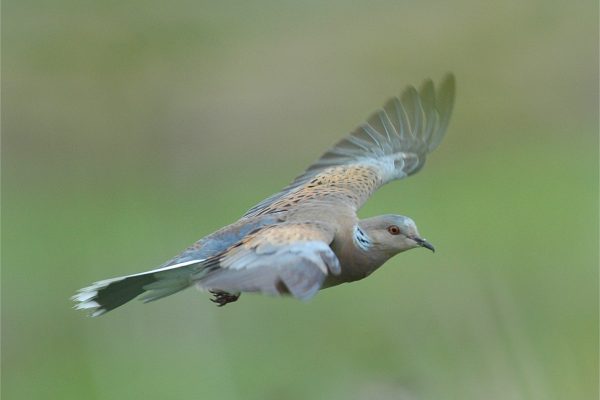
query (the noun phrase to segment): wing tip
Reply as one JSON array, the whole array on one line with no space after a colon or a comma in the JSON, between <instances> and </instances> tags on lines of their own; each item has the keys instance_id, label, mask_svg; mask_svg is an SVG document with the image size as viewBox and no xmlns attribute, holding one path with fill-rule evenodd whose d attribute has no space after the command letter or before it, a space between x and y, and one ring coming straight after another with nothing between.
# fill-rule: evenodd
<instances>
[{"instance_id":1,"label":"wing tip","mask_svg":"<svg viewBox=\"0 0 600 400\"><path fill-rule=\"evenodd\" d=\"M440 87L446 86L450 86L453 91L455 86L456 80L455 75L453 72L447 71L443 76L440 85Z\"/></svg>"},{"instance_id":2,"label":"wing tip","mask_svg":"<svg viewBox=\"0 0 600 400\"><path fill-rule=\"evenodd\" d=\"M440 101L440 105L447 106L445 111L449 114L452 110L452 106L453 107L456 89L456 80L455 76L451 71L445 74L440 83L437 96Z\"/></svg>"},{"instance_id":3,"label":"wing tip","mask_svg":"<svg viewBox=\"0 0 600 400\"><path fill-rule=\"evenodd\" d=\"M456 89L456 80L455 75L451 72L447 72L443 77L436 92L435 98L435 106L439 119L437 129L430 137L427 144L427 150L429 154L438 147L446 133L452 112L453 112Z\"/></svg>"}]
</instances>

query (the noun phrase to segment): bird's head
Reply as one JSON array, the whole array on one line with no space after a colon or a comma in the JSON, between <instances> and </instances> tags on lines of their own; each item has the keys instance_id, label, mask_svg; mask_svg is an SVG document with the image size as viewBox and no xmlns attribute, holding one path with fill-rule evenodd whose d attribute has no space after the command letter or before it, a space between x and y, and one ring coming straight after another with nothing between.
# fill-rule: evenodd
<instances>
[{"instance_id":1,"label":"bird's head","mask_svg":"<svg viewBox=\"0 0 600 400\"><path fill-rule=\"evenodd\" d=\"M364 233L367 240L374 250L384 253L389 257L407 250L418 247L423 247L435 252L433 245L428 242L419 235L415 222L411 219L407 217L398 215L383 215L359 221L359 227Z\"/></svg>"}]
</instances>

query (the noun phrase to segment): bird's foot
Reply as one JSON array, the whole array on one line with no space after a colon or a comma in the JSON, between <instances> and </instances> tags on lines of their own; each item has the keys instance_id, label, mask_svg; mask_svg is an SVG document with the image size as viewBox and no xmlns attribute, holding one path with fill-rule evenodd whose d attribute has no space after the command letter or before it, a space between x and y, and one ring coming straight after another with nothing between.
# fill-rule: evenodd
<instances>
[{"instance_id":1,"label":"bird's foot","mask_svg":"<svg viewBox=\"0 0 600 400\"><path fill-rule=\"evenodd\" d=\"M234 294L218 290L208 290L214 297L209 300L217 304L217 306L221 307L229 303L234 302L238 300L241 294L237 293Z\"/></svg>"}]
</instances>

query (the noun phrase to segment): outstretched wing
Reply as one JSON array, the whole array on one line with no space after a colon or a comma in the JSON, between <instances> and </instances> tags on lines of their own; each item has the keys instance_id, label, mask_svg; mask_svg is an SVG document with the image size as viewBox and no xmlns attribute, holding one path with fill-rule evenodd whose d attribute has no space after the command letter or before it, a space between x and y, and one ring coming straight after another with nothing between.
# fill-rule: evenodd
<instances>
[{"instance_id":1,"label":"outstretched wing","mask_svg":"<svg viewBox=\"0 0 600 400\"><path fill-rule=\"evenodd\" d=\"M406 87L401 96L390 99L383 108L376 112L364 123L330 149L286 188L261 202L247 212L244 216L253 216L289 208L305 199L330 197L349 202L352 207L358 209L378 187L392 180L404 178L417 172L424 164L426 156L438 146L446 131L454 103L455 85L454 75L449 74L443 80L439 88L435 90L431 80L426 80L418 91L412 86Z\"/></svg>"},{"instance_id":2,"label":"outstretched wing","mask_svg":"<svg viewBox=\"0 0 600 400\"><path fill-rule=\"evenodd\" d=\"M329 274L338 275L341 271L339 261L329 246L334 236L334 229L329 225L318 222L298 222L270 226L251 234L208 264L196 281L197 285L201 288L231 293L248 292L260 292L272 295L290 294L295 297L303 300L308 299L316 294Z\"/></svg>"}]
</instances>

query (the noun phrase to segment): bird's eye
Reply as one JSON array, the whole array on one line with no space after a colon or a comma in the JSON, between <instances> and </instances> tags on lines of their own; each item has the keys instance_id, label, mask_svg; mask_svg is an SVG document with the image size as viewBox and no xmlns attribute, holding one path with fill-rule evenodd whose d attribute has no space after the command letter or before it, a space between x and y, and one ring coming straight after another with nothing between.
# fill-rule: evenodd
<instances>
[{"instance_id":1,"label":"bird's eye","mask_svg":"<svg viewBox=\"0 0 600 400\"><path fill-rule=\"evenodd\" d=\"M399 227L395 225L392 225L387 228L388 232L392 235L396 235L400 234L400 229Z\"/></svg>"}]
</instances>

